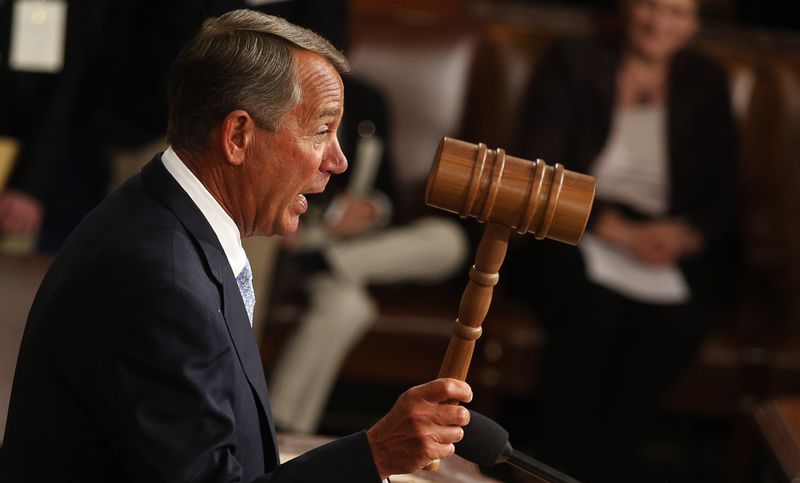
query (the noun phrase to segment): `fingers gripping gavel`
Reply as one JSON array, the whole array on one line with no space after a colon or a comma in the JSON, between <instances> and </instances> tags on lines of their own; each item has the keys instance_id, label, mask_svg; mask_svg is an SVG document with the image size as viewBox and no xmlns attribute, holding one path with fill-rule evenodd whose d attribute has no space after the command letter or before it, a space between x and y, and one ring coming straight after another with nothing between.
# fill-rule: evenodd
<instances>
[{"instance_id":1,"label":"fingers gripping gavel","mask_svg":"<svg viewBox=\"0 0 800 483\"><path fill-rule=\"evenodd\" d=\"M469 280L462 296L452 336L438 376L466 380L476 340L482 335L481 325L489 309L494 287L499 281L499 270L505 257L511 228L521 234L532 233L539 239L549 238L576 245L583 234L594 201L595 182L593 177L566 170L562 165L549 166L539 159L534 162L506 155L503 149L490 150L483 144L477 145L445 137L439 145L427 185L426 204L456 213L463 217L473 217L487 224L477 251L475 262L469 273ZM428 469L439 467L436 459Z\"/></svg>"}]
</instances>

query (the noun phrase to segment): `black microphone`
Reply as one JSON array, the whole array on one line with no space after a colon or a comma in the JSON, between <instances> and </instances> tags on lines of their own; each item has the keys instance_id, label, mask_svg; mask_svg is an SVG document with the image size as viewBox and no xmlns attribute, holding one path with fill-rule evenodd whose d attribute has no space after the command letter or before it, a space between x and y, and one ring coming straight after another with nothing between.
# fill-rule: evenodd
<instances>
[{"instance_id":1,"label":"black microphone","mask_svg":"<svg viewBox=\"0 0 800 483\"><path fill-rule=\"evenodd\" d=\"M499 463L507 463L521 470L526 473L554 483L580 483L580 482L512 448L509 442L509 433L496 422L475 411L470 410L470 423L464 427L464 436L462 440L455 444L455 451L458 455L483 467L489 467Z\"/></svg>"}]
</instances>

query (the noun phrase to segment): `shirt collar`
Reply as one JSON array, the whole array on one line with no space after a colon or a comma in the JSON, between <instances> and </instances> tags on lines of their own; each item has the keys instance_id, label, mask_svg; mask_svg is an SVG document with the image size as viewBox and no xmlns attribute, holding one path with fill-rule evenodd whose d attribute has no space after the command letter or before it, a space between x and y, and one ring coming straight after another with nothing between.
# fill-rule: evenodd
<instances>
[{"instance_id":1,"label":"shirt collar","mask_svg":"<svg viewBox=\"0 0 800 483\"><path fill-rule=\"evenodd\" d=\"M233 220L202 183L183 162L170 146L162 155L161 160L166 169L186 192L208 221L219 241L231 267L234 277L238 276L247 262L247 257L242 245L239 229Z\"/></svg>"}]
</instances>

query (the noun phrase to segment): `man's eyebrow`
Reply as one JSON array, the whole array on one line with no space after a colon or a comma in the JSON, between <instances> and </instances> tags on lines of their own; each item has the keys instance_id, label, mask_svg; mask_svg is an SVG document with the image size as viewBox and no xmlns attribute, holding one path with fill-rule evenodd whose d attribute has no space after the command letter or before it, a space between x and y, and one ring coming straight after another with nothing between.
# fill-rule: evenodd
<instances>
[{"instance_id":1,"label":"man's eyebrow","mask_svg":"<svg viewBox=\"0 0 800 483\"><path fill-rule=\"evenodd\" d=\"M341 110L339 107L330 107L325 109L320 113L320 114L319 118L330 117L337 117Z\"/></svg>"}]
</instances>

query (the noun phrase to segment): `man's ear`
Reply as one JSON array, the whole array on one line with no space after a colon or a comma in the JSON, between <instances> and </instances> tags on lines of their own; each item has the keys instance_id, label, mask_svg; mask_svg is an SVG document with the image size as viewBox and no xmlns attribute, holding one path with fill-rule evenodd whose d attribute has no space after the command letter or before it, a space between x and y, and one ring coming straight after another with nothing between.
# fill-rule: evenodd
<instances>
[{"instance_id":1,"label":"man's ear","mask_svg":"<svg viewBox=\"0 0 800 483\"><path fill-rule=\"evenodd\" d=\"M224 119L221 126L221 138L222 148L225 155L226 159L231 165L238 166L244 163L246 156L255 141L255 122L249 113L243 110L233 110Z\"/></svg>"}]
</instances>

